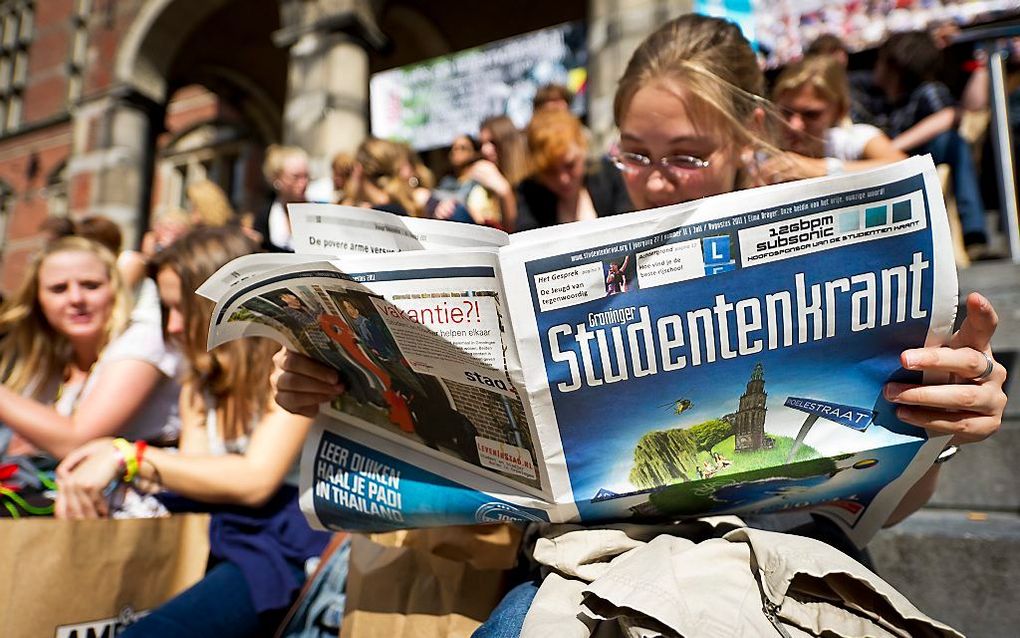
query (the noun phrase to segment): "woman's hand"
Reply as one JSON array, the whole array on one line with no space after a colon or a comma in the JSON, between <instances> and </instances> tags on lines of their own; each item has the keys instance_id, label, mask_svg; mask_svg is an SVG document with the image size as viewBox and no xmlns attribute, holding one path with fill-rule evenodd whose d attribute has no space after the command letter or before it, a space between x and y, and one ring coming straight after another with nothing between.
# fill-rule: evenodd
<instances>
[{"instance_id":1,"label":"woman's hand","mask_svg":"<svg viewBox=\"0 0 1020 638\"><path fill-rule=\"evenodd\" d=\"M997 324L997 316L989 301L977 292L967 297L967 317L946 347L932 347L907 350L901 354L903 368L925 372L949 373L948 383L936 385L889 383L884 390L886 399L899 405L897 416L906 423L925 428L933 435L953 435L952 444L962 444L980 441L992 435L999 429L1006 401L1003 385L1007 374L1003 366L992 359L990 342Z\"/></svg>"},{"instance_id":2,"label":"woman's hand","mask_svg":"<svg viewBox=\"0 0 1020 638\"><path fill-rule=\"evenodd\" d=\"M488 160L478 160L473 163L468 172L468 177L476 181L484 187L499 196L503 196L510 192L512 189L508 181L503 175L497 165Z\"/></svg>"},{"instance_id":3,"label":"woman's hand","mask_svg":"<svg viewBox=\"0 0 1020 638\"><path fill-rule=\"evenodd\" d=\"M432 215L437 219L444 219L442 220L450 219L456 213L456 200L452 199L444 199L446 200L439 201L435 207Z\"/></svg>"},{"instance_id":4,"label":"woman's hand","mask_svg":"<svg viewBox=\"0 0 1020 638\"><path fill-rule=\"evenodd\" d=\"M282 348L274 357L274 370L270 377L276 403L290 413L313 417L317 415L319 404L330 401L344 392L345 387L336 371L303 355Z\"/></svg>"},{"instance_id":5,"label":"woman's hand","mask_svg":"<svg viewBox=\"0 0 1020 638\"><path fill-rule=\"evenodd\" d=\"M109 437L95 440L75 450L66 457L57 468L58 495L55 505L55 516L59 518L77 519L88 518L103 518L109 515L108 501L104 492L108 485L121 474L121 456Z\"/></svg>"}]
</instances>

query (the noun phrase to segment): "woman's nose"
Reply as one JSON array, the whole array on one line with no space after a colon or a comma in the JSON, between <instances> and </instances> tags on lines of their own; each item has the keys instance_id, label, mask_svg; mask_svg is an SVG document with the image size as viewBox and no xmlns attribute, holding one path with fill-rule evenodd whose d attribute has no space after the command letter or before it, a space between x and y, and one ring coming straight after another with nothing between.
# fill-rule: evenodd
<instances>
[{"instance_id":1,"label":"woman's nose","mask_svg":"<svg viewBox=\"0 0 1020 638\"><path fill-rule=\"evenodd\" d=\"M68 300L73 304L82 304L85 300L84 290L78 283L71 282L68 286L67 290Z\"/></svg>"},{"instance_id":2,"label":"woman's nose","mask_svg":"<svg viewBox=\"0 0 1020 638\"><path fill-rule=\"evenodd\" d=\"M657 165L655 169L650 171L645 184L647 191L660 192L672 186L672 184L663 172L667 168Z\"/></svg>"},{"instance_id":3,"label":"woman's nose","mask_svg":"<svg viewBox=\"0 0 1020 638\"><path fill-rule=\"evenodd\" d=\"M184 331L184 320L183 315L178 309L169 309L167 317L166 330L169 335L181 335Z\"/></svg>"}]
</instances>

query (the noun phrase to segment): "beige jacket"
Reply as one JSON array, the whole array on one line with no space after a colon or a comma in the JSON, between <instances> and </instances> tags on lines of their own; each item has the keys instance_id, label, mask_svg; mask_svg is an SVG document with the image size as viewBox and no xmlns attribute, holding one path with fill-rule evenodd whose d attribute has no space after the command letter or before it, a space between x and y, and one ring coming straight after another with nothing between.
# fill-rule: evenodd
<instances>
[{"instance_id":1,"label":"beige jacket","mask_svg":"<svg viewBox=\"0 0 1020 638\"><path fill-rule=\"evenodd\" d=\"M553 570L542 584L526 618L521 638L628 637L676 636L706 638L838 636L892 638L961 637L955 630L926 616L881 578L843 553L819 541L805 537L746 528L735 519L720 518L669 526L618 525L597 530L570 526L550 526L535 544L534 559Z\"/></svg>"}]
</instances>

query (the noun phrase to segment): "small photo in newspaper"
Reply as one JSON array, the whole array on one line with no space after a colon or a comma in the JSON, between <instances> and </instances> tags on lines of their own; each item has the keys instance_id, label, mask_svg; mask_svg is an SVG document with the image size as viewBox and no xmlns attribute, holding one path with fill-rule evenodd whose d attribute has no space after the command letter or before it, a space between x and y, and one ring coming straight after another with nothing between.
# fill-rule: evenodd
<instances>
[{"instance_id":1,"label":"small photo in newspaper","mask_svg":"<svg viewBox=\"0 0 1020 638\"><path fill-rule=\"evenodd\" d=\"M323 411L374 429L399 442L426 449L533 488L541 489L537 458L524 407L502 370L500 375L493 372L494 361L487 351L502 353L501 330L493 298L475 297L469 303L494 324L488 331L496 341L484 348L477 337L473 345L451 343L414 319L416 313L398 309L380 296L357 288L328 283L297 284L290 280L285 287L264 289L242 302L227 320L259 323L279 332L306 355L339 371L346 390Z\"/></svg>"}]
</instances>

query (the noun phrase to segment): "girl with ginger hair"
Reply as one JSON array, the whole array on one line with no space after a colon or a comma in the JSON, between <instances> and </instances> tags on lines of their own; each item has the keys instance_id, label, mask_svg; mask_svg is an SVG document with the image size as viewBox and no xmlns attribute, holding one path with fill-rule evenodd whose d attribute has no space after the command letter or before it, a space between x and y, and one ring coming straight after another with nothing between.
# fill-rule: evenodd
<instances>
[{"instance_id":1,"label":"girl with ginger hair","mask_svg":"<svg viewBox=\"0 0 1020 638\"><path fill-rule=\"evenodd\" d=\"M571 112L558 110L547 110L536 113L526 130L527 140L532 166L531 175L518 185L518 230L522 230L600 217L628 211L632 209L618 171L606 161L596 164L591 171L587 165L588 141L580 122Z\"/></svg>"},{"instance_id":2,"label":"girl with ginger hair","mask_svg":"<svg viewBox=\"0 0 1020 638\"><path fill-rule=\"evenodd\" d=\"M21 287L0 309L0 380L0 421L16 434L9 453L14 454L39 450L60 459L75 448L95 438L123 434L163 445L176 440L179 423L177 412L177 357L165 347L158 322L130 321L131 301L111 251L94 241L72 235L50 243L36 256Z\"/></svg>"}]
</instances>

